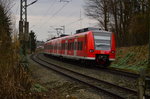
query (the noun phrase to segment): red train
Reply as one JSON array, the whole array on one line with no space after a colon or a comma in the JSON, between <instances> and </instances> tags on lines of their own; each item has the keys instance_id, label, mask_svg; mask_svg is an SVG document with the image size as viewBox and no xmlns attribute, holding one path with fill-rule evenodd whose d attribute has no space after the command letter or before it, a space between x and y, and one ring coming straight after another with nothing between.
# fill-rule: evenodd
<instances>
[{"instance_id":1,"label":"red train","mask_svg":"<svg viewBox=\"0 0 150 99\"><path fill-rule=\"evenodd\" d=\"M56 38L50 40L45 43L44 48L44 53L49 54L60 57L65 58L66 58L83 61L87 63L95 63L100 64L104 66L109 65L111 61L114 61L115 59L115 51L116 53L115 44L115 38L114 33L106 31L104 31L98 28L85 28L76 31L76 34L69 36L63 36Z\"/></svg>"}]
</instances>

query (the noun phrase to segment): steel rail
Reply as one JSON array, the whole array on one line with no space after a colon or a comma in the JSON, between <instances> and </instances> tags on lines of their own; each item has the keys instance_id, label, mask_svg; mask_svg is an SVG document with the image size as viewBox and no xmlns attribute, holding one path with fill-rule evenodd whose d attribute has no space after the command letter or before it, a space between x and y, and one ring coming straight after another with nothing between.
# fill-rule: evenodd
<instances>
[{"instance_id":1,"label":"steel rail","mask_svg":"<svg viewBox=\"0 0 150 99\"><path fill-rule=\"evenodd\" d=\"M42 61L37 60L34 55L33 57L31 57L32 60L44 67L48 69L50 69L60 74L72 79L78 81L78 82L82 82L84 84L88 85L88 86L93 88L97 90L98 91L100 91L104 93L109 95L110 96L114 97L116 99L116 98L119 99L126 99L124 97L109 91L102 88L89 83L85 81L71 76L63 72L56 69L57 67L56 68L52 67L48 66L51 65L52 66L52 64L47 65L43 63L42 62Z\"/></svg>"},{"instance_id":2,"label":"steel rail","mask_svg":"<svg viewBox=\"0 0 150 99\"><path fill-rule=\"evenodd\" d=\"M97 66L97 68L95 69L98 69L112 74L120 75L131 78L136 79L137 79L141 76L138 74L134 73L121 70L119 70L112 68L101 68ZM145 77L150 79L150 77L148 76ZM47 57L45 54L43 55L46 57ZM69 63L67 64L71 64L73 63ZM96 66L92 66L95 67L96 67ZM41 54L43 54L42 52ZM66 61L65 63L67 63ZM75 65L74 63L73 65Z\"/></svg>"},{"instance_id":3,"label":"steel rail","mask_svg":"<svg viewBox=\"0 0 150 99\"><path fill-rule=\"evenodd\" d=\"M108 85L113 86L119 89L122 89L129 92L130 93L136 94L138 93L134 90L127 88L116 85L102 80L89 76L78 72L76 72L72 70L65 68L59 66L44 60L40 58L39 59L39 54L37 57L38 59L43 61L47 63L55 66L59 68L63 69L67 71L69 71L73 73L81 76L84 77L88 78L97 82L99 82L104 83Z\"/></svg>"},{"instance_id":4,"label":"steel rail","mask_svg":"<svg viewBox=\"0 0 150 99\"><path fill-rule=\"evenodd\" d=\"M122 98L121 99L125 98L125 96L122 96L115 93L111 92L110 91L105 89L98 86L96 86L92 84L77 78L73 78L73 77L63 72L56 70L56 66L58 68L64 69L63 70L71 72L77 75L79 75L85 78L91 79L92 80L98 82L104 83L110 86L116 87L122 90L126 91L135 95L137 94L137 92L131 89L126 88L115 85L101 80L95 78L82 74L75 72L71 70L69 70L65 68L63 68L59 66L52 64L44 60L39 58L38 56L36 60L34 55L34 58L32 55L31 59L43 66L49 69L51 69L59 73L64 75L65 76L70 77L68 78L74 79L88 85L89 86L93 88L104 92L110 95L114 96L118 98ZM47 66L49 65L51 65L55 66L55 69L51 67ZM47 65L44 64L46 63ZM45 63L42 63L43 62Z\"/></svg>"},{"instance_id":5,"label":"steel rail","mask_svg":"<svg viewBox=\"0 0 150 99\"><path fill-rule=\"evenodd\" d=\"M114 75L114 74L117 75L121 75L125 77L132 78L137 80L140 76L139 74L134 73L120 70L118 70L111 68L95 68L98 69L101 71L104 71L110 73ZM130 89L130 92L134 94L138 94L138 92L136 92L136 91L132 89L126 88L121 87L120 89L125 89L123 90L129 91ZM148 94L146 94L145 97L145 99L150 99L150 95ZM147 76L145 77L150 79L150 76ZM65 63L72 64L72 63L65 62ZM120 88L119 87L119 86L116 85L116 87ZM46 55L43 56L48 57ZM44 53L39 53L42 54ZM74 64L73 63L73 65L74 65ZM92 79L93 79L93 78L92 77ZM103 81L102 80L102 82L103 82ZM106 83L107 83L107 82L106 81ZM114 86L115 86L115 85L114 84Z\"/></svg>"}]
</instances>

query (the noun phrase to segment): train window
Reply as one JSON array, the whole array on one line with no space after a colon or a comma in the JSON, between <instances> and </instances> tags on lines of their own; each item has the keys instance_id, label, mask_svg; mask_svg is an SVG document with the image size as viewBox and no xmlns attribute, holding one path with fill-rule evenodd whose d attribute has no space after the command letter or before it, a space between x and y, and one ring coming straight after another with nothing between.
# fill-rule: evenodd
<instances>
[{"instance_id":1,"label":"train window","mask_svg":"<svg viewBox=\"0 0 150 99\"><path fill-rule=\"evenodd\" d=\"M79 50L81 50L81 42L79 42Z\"/></svg>"},{"instance_id":2,"label":"train window","mask_svg":"<svg viewBox=\"0 0 150 99\"><path fill-rule=\"evenodd\" d=\"M64 51L65 49L65 42L64 44Z\"/></svg>"},{"instance_id":3,"label":"train window","mask_svg":"<svg viewBox=\"0 0 150 99\"><path fill-rule=\"evenodd\" d=\"M74 50L74 42L72 42L72 50Z\"/></svg>"},{"instance_id":4,"label":"train window","mask_svg":"<svg viewBox=\"0 0 150 99\"><path fill-rule=\"evenodd\" d=\"M58 49L57 47L58 51L60 49L60 45L58 43L57 45Z\"/></svg>"},{"instance_id":5,"label":"train window","mask_svg":"<svg viewBox=\"0 0 150 99\"><path fill-rule=\"evenodd\" d=\"M68 50L70 50L70 43L68 43Z\"/></svg>"},{"instance_id":6,"label":"train window","mask_svg":"<svg viewBox=\"0 0 150 99\"><path fill-rule=\"evenodd\" d=\"M78 50L80 50L80 42L78 42Z\"/></svg>"},{"instance_id":7,"label":"train window","mask_svg":"<svg viewBox=\"0 0 150 99\"><path fill-rule=\"evenodd\" d=\"M71 43L71 51L73 47L73 43Z\"/></svg>"},{"instance_id":8,"label":"train window","mask_svg":"<svg viewBox=\"0 0 150 99\"><path fill-rule=\"evenodd\" d=\"M58 44L58 50L62 49L61 48L61 44Z\"/></svg>"},{"instance_id":9,"label":"train window","mask_svg":"<svg viewBox=\"0 0 150 99\"><path fill-rule=\"evenodd\" d=\"M80 41L79 50L81 50L81 43Z\"/></svg>"},{"instance_id":10,"label":"train window","mask_svg":"<svg viewBox=\"0 0 150 99\"><path fill-rule=\"evenodd\" d=\"M79 50L81 50L81 42L79 42Z\"/></svg>"},{"instance_id":11,"label":"train window","mask_svg":"<svg viewBox=\"0 0 150 99\"><path fill-rule=\"evenodd\" d=\"M70 50L72 50L72 43L70 43Z\"/></svg>"},{"instance_id":12,"label":"train window","mask_svg":"<svg viewBox=\"0 0 150 99\"><path fill-rule=\"evenodd\" d=\"M71 48L71 43L69 43L69 51Z\"/></svg>"},{"instance_id":13,"label":"train window","mask_svg":"<svg viewBox=\"0 0 150 99\"><path fill-rule=\"evenodd\" d=\"M67 43L67 47L66 47L68 51L69 49L69 43Z\"/></svg>"},{"instance_id":14,"label":"train window","mask_svg":"<svg viewBox=\"0 0 150 99\"><path fill-rule=\"evenodd\" d=\"M47 49L46 46L47 45L44 45L44 49Z\"/></svg>"},{"instance_id":15,"label":"train window","mask_svg":"<svg viewBox=\"0 0 150 99\"><path fill-rule=\"evenodd\" d=\"M64 47L62 42L61 46L61 50L63 50L63 46Z\"/></svg>"},{"instance_id":16,"label":"train window","mask_svg":"<svg viewBox=\"0 0 150 99\"><path fill-rule=\"evenodd\" d=\"M83 42L77 42L76 45L77 43L76 47L77 45L77 49L75 50L82 50L83 48Z\"/></svg>"},{"instance_id":17,"label":"train window","mask_svg":"<svg viewBox=\"0 0 150 99\"><path fill-rule=\"evenodd\" d=\"M63 50L65 50L65 44L63 42Z\"/></svg>"},{"instance_id":18,"label":"train window","mask_svg":"<svg viewBox=\"0 0 150 99\"><path fill-rule=\"evenodd\" d=\"M56 44L56 51L58 48L58 44Z\"/></svg>"},{"instance_id":19,"label":"train window","mask_svg":"<svg viewBox=\"0 0 150 99\"><path fill-rule=\"evenodd\" d=\"M79 46L79 42L77 42L76 50L78 50Z\"/></svg>"},{"instance_id":20,"label":"train window","mask_svg":"<svg viewBox=\"0 0 150 99\"><path fill-rule=\"evenodd\" d=\"M57 43L56 45L56 49L58 50L58 46L59 47Z\"/></svg>"},{"instance_id":21,"label":"train window","mask_svg":"<svg viewBox=\"0 0 150 99\"><path fill-rule=\"evenodd\" d=\"M70 51L72 47L72 43L70 43Z\"/></svg>"},{"instance_id":22,"label":"train window","mask_svg":"<svg viewBox=\"0 0 150 99\"><path fill-rule=\"evenodd\" d=\"M71 50L71 43L69 43L69 50Z\"/></svg>"},{"instance_id":23,"label":"train window","mask_svg":"<svg viewBox=\"0 0 150 99\"><path fill-rule=\"evenodd\" d=\"M61 50L63 50L64 46L64 44L62 42Z\"/></svg>"},{"instance_id":24,"label":"train window","mask_svg":"<svg viewBox=\"0 0 150 99\"><path fill-rule=\"evenodd\" d=\"M62 43L62 45L61 49L64 50L64 43Z\"/></svg>"},{"instance_id":25,"label":"train window","mask_svg":"<svg viewBox=\"0 0 150 99\"><path fill-rule=\"evenodd\" d=\"M74 46L76 45L74 41L74 45L73 49L74 51L76 47Z\"/></svg>"},{"instance_id":26,"label":"train window","mask_svg":"<svg viewBox=\"0 0 150 99\"><path fill-rule=\"evenodd\" d=\"M66 46L64 42L64 51Z\"/></svg>"},{"instance_id":27,"label":"train window","mask_svg":"<svg viewBox=\"0 0 150 99\"><path fill-rule=\"evenodd\" d=\"M74 46L73 50L76 50L76 42L74 42Z\"/></svg>"},{"instance_id":28,"label":"train window","mask_svg":"<svg viewBox=\"0 0 150 99\"><path fill-rule=\"evenodd\" d=\"M109 32L94 32L95 48L97 50L110 50L111 44L111 34L113 33Z\"/></svg>"},{"instance_id":29,"label":"train window","mask_svg":"<svg viewBox=\"0 0 150 99\"><path fill-rule=\"evenodd\" d=\"M65 43L65 48L67 51L67 43Z\"/></svg>"},{"instance_id":30,"label":"train window","mask_svg":"<svg viewBox=\"0 0 150 99\"><path fill-rule=\"evenodd\" d=\"M63 49L62 48L62 44L58 44L61 46L59 46L59 50Z\"/></svg>"},{"instance_id":31,"label":"train window","mask_svg":"<svg viewBox=\"0 0 150 99\"><path fill-rule=\"evenodd\" d=\"M71 48L72 51L74 47L74 43L72 41L72 48L71 46L72 50Z\"/></svg>"},{"instance_id":32,"label":"train window","mask_svg":"<svg viewBox=\"0 0 150 99\"><path fill-rule=\"evenodd\" d=\"M67 43L66 50L70 49L69 48L69 43Z\"/></svg>"},{"instance_id":33,"label":"train window","mask_svg":"<svg viewBox=\"0 0 150 99\"><path fill-rule=\"evenodd\" d=\"M80 42L80 50L82 50L82 42Z\"/></svg>"},{"instance_id":34,"label":"train window","mask_svg":"<svg viewBox=\"0 0 150 99\"><path fill-rule=\"evenodd\" d=\"M45 46L44 44L44 49L46 49Z\"/></svg>"},{"instance_id":35,"label":"train window","mask_svg":"<svg viewBox=\"0 0 150 99\"><path fill-rule=\"evenodd\" d=\"M55 48L56 50L57 46L55 43Z\"/></svg>"},{"instance_id":36,"label":"train window","mask_svg":"<svg viewBox=\"0 0 150 99\"><path fill-rule=\"evenodd\" d=\"M78 44L79 43L75 42L75 50L77 50Z\"/></svg>"},{"instance_id":37,"label":"train window","mask_svg":"<svg viewBox=\"0 0 150 99\"><path fill-rule=\"evenodd\" d=\"M65 51L66 44L64 42L64 49Z\"/></svg>"}]
</instances>

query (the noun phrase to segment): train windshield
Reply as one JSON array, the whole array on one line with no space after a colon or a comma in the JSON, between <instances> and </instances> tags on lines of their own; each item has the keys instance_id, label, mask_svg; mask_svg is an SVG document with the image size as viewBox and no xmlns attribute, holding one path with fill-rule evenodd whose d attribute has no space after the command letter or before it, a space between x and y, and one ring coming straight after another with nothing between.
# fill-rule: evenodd
<instances>
[{"instance_id":1,"label":"train windshield","mask_svg":"<svg viewBox=\"0 0 150 99\"><path fill-rule=\"evenodd\" d=\"M95 50L110 50L111 42L111 32L102 31L104 32L102 32L98 31L100 32L94 32L95 48Z\"/></svg>"}]
</instances>

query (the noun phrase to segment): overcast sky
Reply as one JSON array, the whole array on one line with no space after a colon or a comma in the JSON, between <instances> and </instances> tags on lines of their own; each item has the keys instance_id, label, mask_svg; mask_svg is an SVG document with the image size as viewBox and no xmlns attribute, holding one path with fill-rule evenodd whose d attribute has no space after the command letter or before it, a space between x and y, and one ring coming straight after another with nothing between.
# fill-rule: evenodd
<instances>
[{"instance_id":1,"label":"overcast sky","mask_svg":"<svg viewBox=\"0 0 150 99\"><path fill-rule=\"evenodd\" d=\"M66 34L73 34L78 29L88 27L92 27L96 25L97 24L95 20L90 19L85 16L84 8L86 0L67 0L70 2L60 2L60 0L39 0L36 3L28 7L28 22L30 22L29 25L29 29L34 31L36 33L37 37L38 40L42 40L46 41L47 38L48 40L51 36L58 35L56 34L56 30L54 30L54 28L58 28L62 26L65 26L65 30ZM20 18L20 0L15 0L15 5L12 10L13 13L16 19L16 27L18 27L18 22ZM35 0L27 0L28 2L28 4L34 1ZM61 0L64 1L66 0ZM80 20L81 19L83 20Z\"/></svg>"}]
</instances>

